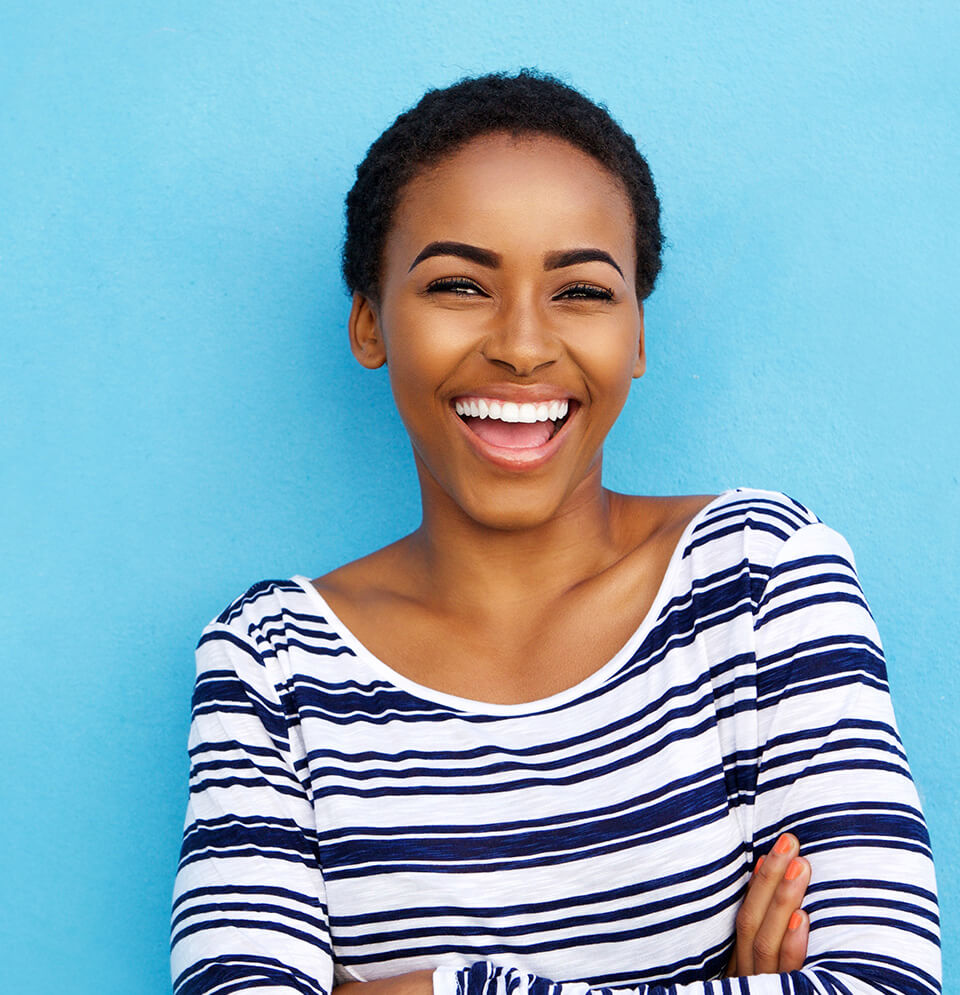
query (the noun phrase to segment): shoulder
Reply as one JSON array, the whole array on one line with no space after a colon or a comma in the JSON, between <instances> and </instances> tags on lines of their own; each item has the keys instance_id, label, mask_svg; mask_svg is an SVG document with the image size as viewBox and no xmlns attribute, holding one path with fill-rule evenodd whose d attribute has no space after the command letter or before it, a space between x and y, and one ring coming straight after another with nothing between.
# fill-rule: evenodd
<instances>
[{"instance_id":1,"label":"shoulder","mask_svg":"<svg viewBox=\"0 0 960 995\"><path fill-rule=\"evenodd\" d=\"M310 583L319 596L349 627L351 620L350 615L377 612L386 604L400 603L409 608L417 599L416 592L422 590L426 578L419 558L411 552L412 536L407 536L316 578Z\"/></svg>"},{"instance_id":2,"label":"shoulder","mask_svg":"<svg viewBox=\"0 0 960 995\"><path fill-rule=\"evenodd\" d=\"M784 538L807 525L821 523L819 517L805 505L780 491L746 487L738 487L724 492L714 499L704 510L704 520L715 522L720 520L766 531L777 538Z\"/></svg>"},{"instance_id":3,"label":"shoulder","mask_svg":"<svg viewBox=\"0 0 960 995\"><path fill-rule=\"evenodd\" d=\"M226 627L241 629L252 620L260 620L270 613L281 610L286 603L307 593L299 582L293 579L269 579L256 582L242 594L236 598L211 622L207 628Z\"/></svg>"},{"instance_id":4,"label":"shoulder","mask_svg":"<svg viewBox=\"0 0 960 995\"><path fill-rule=\"evenodd\" d=\"M840 546L849 553L843 538L824 524L813 510L782 491L739 486L712 497L705 495L649 497L616 495L630 542L630 528L634 529L640 543L659 542L664 550L672 550L675 559L685 562L696 578L736 570L749 564L754 575L765 576L783 556L805 547Z\"/></svg>"},{"instance_id":5,"label":"shoulder","mask_svg":"<svg viewBox=\"0 0 960 995\"><path fill-rule=\"evenodd\" d=\"M198 658L202 655L225 656L269 669L285 657L291 647L296 646L322 653L327 651L335 640L323 602L306 577L258 581L236 598L203 629L198 645Z\"/></svg>"},{"instance_id":6,"label":"shoulder","mask_svg":"<svg viewBox=\"0 0 960 995\"><path fill-rule=\"evenodd\" d=\"M741 487L723 493L704 508L691 523L684 541L682 556L695 578L718 578L729 575L749 575L752 600L758 606L771 579L798 566L814 568L837 564L855 577L855 562L850 548L842 536L823 522L809 507L780 491Z\"/></svg>"},{"instance_id":7,"label":"shoulder","mask_svg":"<svg viewBox=\"0 0 960 995\"><path fill-rule=\"evenodd\" d=\"M654 530L689 529L697 545L724 535L731 535L749 530L767 534L774 543L788 539L793 533L811 524L820 523L820 519L807 507L782 492L748 487L738 487L714 496L706 495L659 496L651 497L616 495L629 515L647 532L653 524Z\"/></svg>"},{"instance_id":8,"label":"shoulder","mask_svg":"<svg viewBox=\"0 0 960 995\"><path fill-rule=\"evenodd\" d=\"M726 547L743 549L751 560L772 563L780 553L782 546L798 534L812 526L823 525L818 516L806 506L782 492L754 488L740 487L721 494L705 507L693 522L686 550L687 554L699 548Z\"/></svg>"}]
</instances>

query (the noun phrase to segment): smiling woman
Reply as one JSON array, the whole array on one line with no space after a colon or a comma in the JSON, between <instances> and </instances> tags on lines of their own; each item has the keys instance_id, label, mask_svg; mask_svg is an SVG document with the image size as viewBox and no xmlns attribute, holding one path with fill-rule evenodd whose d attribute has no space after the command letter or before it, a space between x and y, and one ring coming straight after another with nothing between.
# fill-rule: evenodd
<instances>
[{"instance_id":1,"label":"smiling woman","mask_svg":"<svg viewBox=\"0 0 960 995\"><path fill-rule=\"evenodd\" d=\"M634 216L622 185L591 156L553 136L494 133L476 138L445 158L442 166L411 180L404 189L385 243L378 301L357 294L350 324L354 352L367 367L387 363L398 409L413 443L424 494L424 516L444 514L437 503L448 500L475 520L500 528L539 524L553 517L590 475L599 483L601 445L627 397L631 380L643 372L642 306L635 290ZM552 403L567 405L566 421L554 435L542 428L520 428L521 406ZM477 398L478 423L457 417L456 402ZM480 418L479 400L485 400L487 419Z\"/></svg>"},{"instance_id":2,"label":"smiling woman","mask_svg":"<svg viewBox=\"0 0 960 995\"><path fill-rule=\"evenodd\" d=\"M590 987L698 993L724 990L735 975L744 992L939 992L936 897L926 829L893 720L880 645L845 541L800 504L781 494L743 489L715 496L645 497L613 493L602 486L603 444L645 363L643 305L659 270L659 208L647 165L607 112L549 76L523 73L470 80L427 95L372 145L349 198L343 269L354 299L348 325L353 353L366 368L386 367L417 466L423 514L415 532L328 575L258 583L214 620L201 637L191 743L191 795L172 920L174 981L181 995L245 989L320 993L363 984L366 995L512 995L519 990L581 995Z\"/></svg>"}]
</instances>

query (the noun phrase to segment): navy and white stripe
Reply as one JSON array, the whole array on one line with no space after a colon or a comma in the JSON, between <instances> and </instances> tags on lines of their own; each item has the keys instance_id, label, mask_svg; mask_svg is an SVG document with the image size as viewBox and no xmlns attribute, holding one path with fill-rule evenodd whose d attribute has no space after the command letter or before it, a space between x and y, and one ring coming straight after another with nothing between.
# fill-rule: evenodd
<instances>
[{"instance_id":1,"label":"navy and white stripe","mask_svg":"<svg viewBox=\"0 0 960 995\"><path fill-rule=\"evenodd\" d=\"M882 651L846 542L807 510L779 493L739 490L716 498L687 528L647 619L617 656L582 684L540 702L492 706L435 692L403 678L373 656L346 630L305 578L259 583L210 624L201 638L190 747L191 785L173 919L173 974L177 995L249 990L316 995L345 980L378 978L434 967L436 995L582 995L589 988L661 993L768 992L932 993L941 991L937 906L928 835L891 710ZM785 830L795 832L812 867L809 958L802 972L721 983L737 911L753 862Z\"/></svg>"}]
</instances>

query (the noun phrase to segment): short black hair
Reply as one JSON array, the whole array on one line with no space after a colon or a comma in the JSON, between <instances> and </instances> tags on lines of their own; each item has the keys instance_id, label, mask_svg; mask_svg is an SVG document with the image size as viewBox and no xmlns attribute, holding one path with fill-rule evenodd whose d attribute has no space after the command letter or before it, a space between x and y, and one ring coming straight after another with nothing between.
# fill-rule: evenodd
<instances>
[{"instance_id":1,"label":"short black hair","mask_svg":"<svg viewBox=\"0 0 960 995\"><path fill-rule=\"evenodd\" d=\"M524 69L515 74L497 73L464 79L446 88L428 90L416 105L404 112L373 142L356 171L356 180L346 199L346 228L342 257L343 276L349 292L357 292L379 303L381 270L385 243L401 192L412 179L473 139L493 132L554 135L592 156L622 182L633 208L635 227L637 295L642 300L652 292L660 268L663 239L660 226L660 206L648 164L632 139L605 109L555 77L532 69Z\"/></svg>"}]
</instances>

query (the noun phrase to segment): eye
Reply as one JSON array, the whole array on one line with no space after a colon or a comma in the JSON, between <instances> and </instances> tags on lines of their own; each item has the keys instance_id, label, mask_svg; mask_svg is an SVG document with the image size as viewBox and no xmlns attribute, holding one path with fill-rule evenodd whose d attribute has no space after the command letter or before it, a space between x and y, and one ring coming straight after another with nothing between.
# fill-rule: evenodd
<instances>
[{"instance_id":1,"label":"eye","mask_svg":"<svg viewBox=\"0 0 960 995\"><path fill-rule=\"evenodd\" d=\"M612 290L598 285L583 283L576 283L563 289L552 299L561 301L566 300L613 301L614 297Z\"/></svg>"},{"instance_id":2,"label":"eye","mask_svg":"<svg viewBox=\"0 0 960 995\"><path fill-rule=\"evenodd\" d=\"M472 297L487 296L480 286L468 278L462 277L444 277L430 283L426 288L426 293L445 293L460 297Z\"/></svg>"}]
</instances>

